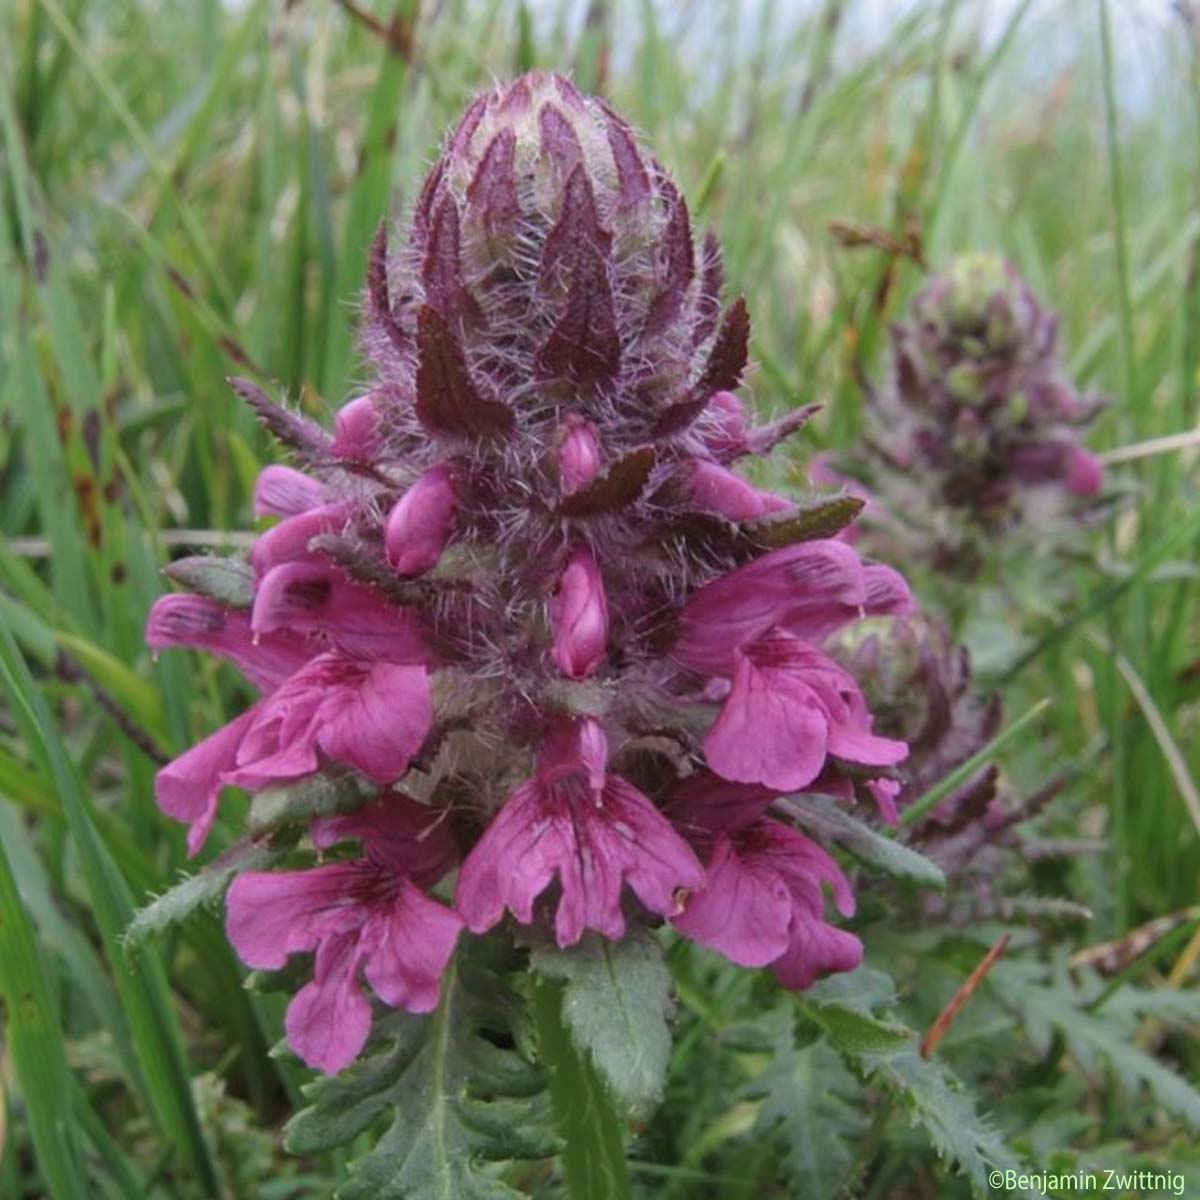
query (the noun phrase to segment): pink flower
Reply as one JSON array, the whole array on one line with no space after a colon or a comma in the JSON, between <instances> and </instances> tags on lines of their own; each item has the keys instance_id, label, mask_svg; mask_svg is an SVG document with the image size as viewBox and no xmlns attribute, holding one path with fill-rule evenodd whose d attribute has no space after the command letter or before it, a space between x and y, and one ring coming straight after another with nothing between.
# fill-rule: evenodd
<instances>
[{"instance_id":1,"label":"pink flower","mask_svg":"<svg viewBox=\"0 0 1200 1200\"><path fill-rule=\"evenodd\" d=\"M607 744L599 725L590 719L562 724L550 733L543 746L536 776L513 793L462 865L455 904L472 932L481 933L497 924L507 907L523 925L532 922L534 902L557 877L561 890L554 927L559 945L573 945L588 928L616 940L624 934L625 918L621 905L622 886L627 883L648 910L666 917L680 912L682 893L701 885L704 873L692 852L648 799L624 779L606 773Z\"/></svg>"},{"instance_id":2,"label":"pink flower","mask_svg":"<svg viewBox=\"0 0 1200 1200\"><path fill-rule=\"evenodd\" d=\"M733 521L751 520L773 512L783 511L794 506L789 501L755 487L733 471L707 460L698 459L692 462L687 478L687 488L692 501L700 510L714 513Z\"/></svg>"},{"instance_id":3,"label":"pink flower","mask_svg":"<svg viewBox=\"0 0 1200 1200\"><path fill-rule=\"evenodd\" d=\"M364 462L372 460L377 450L377 416L372 398L367 395L346 403L339 411L336 418L332 452L335 457L352 462Z\"/></svg>"},{"instance_id":4,"label":"pink flower","mask_svg":"<svg viewBox=\"0 0 1200 1200\"><path fill-rule=\"evenodd\" d=\"M388 559L398 574L406 576L420 575L435 566L453 530L457 503L452 470L447 464L441 464L420 477L395 504L387 520L385 541Z\"/></svg>"},{"instance_id":5,"label":"pink flower","mask_svg":"<svg viewBox=\"0 0 1200 1200\"><path fill-rule=\"evenodd\" d=\"M706 759L713 770L728 780L759 784L785 792L796 791L818 778L829 756L872 766L891 765L907 755L907 744L872 735L865 701L853 678L824 653L788 633L774 631L736 649L732 688L704 743Z\"/></svg>"},{"instance_id":6,"label":"pink flower","mask_svg":"<svg viewBox=\"0 0 1200 1200\"><path fill-rule=\"evenodd\" d=\"M152 607L147 621L146 642L154 650L175 647L202 649L229 659L260 691L272 691L310 659L317 650L295 628L282 628L255 632L250 615L243 610L231 609L208 597L193 595L175 594L159 598Z\"/></svg>"},{"instance_id":7,"label":"pink flower","mask_svg":"<svg viewBox=\"0 0 1200 1200\"><path fill-rule=\"evenodd\" d=\"M187 845L189 856L194 856L203 848L215 820L220 794L227 776L236 767L238 747L258 710L251 708L161 768L155 776L156 799L161 810L169 816L188 825Z\"/></svg>"},{"instance_id":8,"label":"pink flower","mask_svg":"<svg viewBox=\"0 0 1200 1200\"><path fill-rule=\"evenodd\" d=\"M424 624L414 612L385 601L376 590L348 579L344 573L322 562L296 561L274 567L258 582L250 625L259 640L279 636L282 631L293 631L319 637L315 650L334 648L353 658L380 658L399 663L429 663L433 660Z\"/></svg>"},{"instance_id":9,"label":"pink flower","mask_svg":"<svg viewBox=\"0 0 1200 1200\"><path fill-rule=\"evenodd\" d=\"M836 907L845 916L852 916L856 906L847 880L828 853L793 829L771 818L762 818L749 825L715 834L708 861L706 886L689 896L684 912L672 921L686 937L717 951L739 965L755 968L770 965L783 987L802 990L827 973L854 970L862 960L862 944L855 936L828 924L824 918L824 883L832 887Z\"/></svg>"},{"instance_id":10,"label":"pink flower","mask_svg":"<svg viewBox=\"0 0 1200 1200\"><path fill-rule=\"evenodd\" d=\"M781 835L763 813L780 793L818 784L853 793L903 753L903 744L876 737L856 684L817 647L831 634L866 615L910 611L913 601L901 577L832 539L761 549L803 534L785 499L758 488L734 469L741 458L766 455L813 414L810 405L756 427L736 394L749 363L750 314L742 298L723 305L721 256L714 241L696 239L683 196L623 119L560 77L535 73L484 94L469 108L416 199L402 250L382 226L369 251L361 342L371 373L369 389L338 412L333 435L241 380L235 386L302 469L268 467L255 490L257 512L281 518L252 548L249 571L230 568L247 609L233 613L204 598L164 600L151 619L153 645L198 645L233 660L264 693L258 704L160 773L162 807L189 824L192 849L203 843L224 785L256 791L315 775L358 773L357 787L389 790L414 769L430 809L396 799L310 827L318 849L339 837L359 837L362 859L239 879L230 892L230 931L247 962L280 965L294 949L314 954L314 977L289 1009L288 1032L305 1060L335 1070L358 1053L371 1023L359 973L383 1001L428 1009L460 921L482 933L511 913L522 924L544 918L564 947L590 931L617 940L629 922L675 917L706 879L689 837L723 880L768 873L787 903L775 919L773 960L785 974L805 937L830 943L805 959L831 965L845 949L821 922L821 880L831 878L819 853ZM453 918L422 893L451 863L434 845L452 826L464 852ZM692 815L667 819L658 801L672 794ZM180 582L208 588L204 569L186 569ZM749 890L751 932L763 907ZM746 526L781 512L768 531Z\"/></svg>"},{"instance_id":11,"label":"pink flower","mask_svg":"<svg viewBox=\"0 0 1200 1200\"><path fill-rule=\"evenodd\" d=\"M285 562L302 561L321 561L310 549L311 540L322 534L342 532L351 515L350 507L344 501L333 501L288 517L259 537L251 553L251 561L258 575L263 575L273 567Z\"/></svg>"},{"instance_id":12,"label":"pink flower","mask_svg":"<svg viewBox=\"0 0 1200 1200\"><path fill-rule=\"evenodd\" d=\"M568 423L562 432L558 458L558 464L561 489L564 495L573 494L591 483L600 472L602 457L599 439L591 423L582 419L575 419Z\"/></svg>"},{"instance_id":13,"label":"pink flower","mask_svg":"<svg viewBox=\"0 0 1200 1200\"><path fill-rule=\"evenodd\" d=\"M1077 496L1088 497L1095 495L1099 492L1103 482L1103 466L1100 459L1081 446L1072 446L1068 452L1064 483L1068 490Z\"/></svg>"},{"instance_id":14,"label":"pink flower","mask_svg":"<svg viewBox=\"0 0 1200 1200\"><path fill-rule=\"evenodd\" d=\"M320 506L326 498L326 489L320 482L301 472L286 466L276 464L268 466L261 471L256 482L254 497L254 512L256 516L293 516Z\"/></svg>"},{"instance_id":15,"label":"pink flower","mask_svg":"<svg viewBox=\"0 0 1200 1200\"><path fill-rule=\"evenodd\" d=\"M340 1071L358 1056L369 1034L373 1012L359 982L360 970L376 995L389 1005L420 1013L431 1011L438 1003L441 977L450 959L462 924L456 913L428 897L422 889L438 880L453 860L454 844L434 813L399 793L389 794L351 816L328 819L313 826L314 841L321 848L349 838L362 842L364 857L306 870L269 873L243 872L227 892L227 932L239 955L251 968L281 970L292 953L315 953L313 980L299 991L288 1006L285 1025L290 1045L307 1064L329 1073Z\"/></svg>"},{"instance_id":16,"label":"pink flower","mask_svg":"<svg viewBox=\"0 0 1200 1200\"><path fill-rule=\"evenodd\" d=\"M242 610L230 609L204 596L168 595L155 602L148 619L146 637L151 648L188 647L208 650L232 661L255 686L267 693L274 691L311 658L313 650L304 637L289 630L258 637L252 633L249 615ZM167 764L155 775L156 800L164 813L189 825L187 844L190 856L201 851L213 824L226 774L235 768L238 746L256 711L252 709Z\"/></svg>"},{"instance_id":17,"label":"pink flower","mask_svg":"<svg viewBox=\"0 0 1200 1200\"><path fill-rule=\"evenodd\" d=\"M814 540L772 551L746 565L717 578L694 594L682 612L681 634L672 651L674 658L693 670L727 676L733 673L735 649L775 627L816 642L861 616L913 611L913 601L905 583L893 570L877 565L866 566L850 546L834 540Z\"/></svg>"},{"instance_id":18,"label":"pink flower","mask_svg":"<svg viewBox=\"0 0 1200 1200\"><path fill-rule=\"evenodd\" d=\"M411 760L425 740L434 716L427 672L422 666L397 664L383 660L367 663L331 651L311 660L258 707L237 749L236 768L225 777L228 783L254 791L282 781L304 777L320 769L321 755L357 769L377 783L391 783L403 777Z\"/></svg>"},{"instance_id":19,"label":"pink flower","mask_svg":"<svg viewBox=\"0 0 1200 1200\"><path fill-rule=\"evenodd\" d=\"M560 671L569 678L582 679L592 674L604 658L608 632L608 614L606 596L600 572L590 551L581 548L573 554L561 578L558 589L550 603L550 619L554 637L552 655Z\"/></svg>"}]
</instances>

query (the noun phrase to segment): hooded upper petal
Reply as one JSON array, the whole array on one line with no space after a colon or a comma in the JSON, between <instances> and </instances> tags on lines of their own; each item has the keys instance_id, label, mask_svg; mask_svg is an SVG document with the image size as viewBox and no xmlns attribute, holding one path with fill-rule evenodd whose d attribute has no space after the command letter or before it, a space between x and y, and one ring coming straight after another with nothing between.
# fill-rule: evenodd
<instances>
[{"instance_id":1,"label":"hooded upper petal","mask_svg":"<svg viewBox=\"0 0 1200 1200\"><path fill-rule=\"evenodd\" d=\"M187 647L206 650L230 660L256 687L265 692L271 692L314 655L314 647L294 629L281 628L261 637L253 628L249 612L227 607L208 597L185 594L172 594L158 598L152 607L147 621L146 640L150 648Z\"/></svg>"},{"instance_id":2,"label":"hooded upper petal","mask_svg":"<svg viewBox=\"0 0 1200 1200\"><path fill-rule=\"evenodd\" d=\"M264 575L257 586L250 626L258 637L286 629L321 636L325 643L353 657L381 658L400 663L428 663L432 657L424 624L414 612L386 601L375 589L348 579L342 571L318 561L295 561L275 566Z\"/></svg>"},{"instance_id":3,"label":"hooded upper petal","mask_svg":"<svg viewBox=\"0 0 1200 1200\"><path fill-rule=\"evenodd\" d=\"M326 488L321 482L299 471L281 464L271 464L261 471L256 482L254 496L254 512L256 516L271 516L290 517L320 506L326 500Z\"/></svg>"},{"instance_id":4,"label":"hooded upper petal","mask_svg":"<svg viewBox=\"0 0 1200 1200\"><path fill-rule=\"evenodd\" d=\"M732 521L745 521L794 507L788 500L758 488L732 470L708 460L695 460L689 465L686 475L687 490L691 500L699 510L714 513Z\"/></svg>"},{"instance_id":5,"label":"hooded upper petal","mask_svg":"<svg viewBox=\"0 0 1200 1200\"><path fill-rule=\"evenodd\" d=\"M867 598L863 564L853 548L834 540L814 540L772 551L702 587L685 606L681 620L681 634L672 651L674 657L692 669L728 676L733 673L736 649L776 626L813 641L824 637L860 614Z\"/></svg>"},{"instance_id":6,"label":"hooded upper petal","mask_svg":"<svg viewBox=\"0 0 1200 1200\"><path fill-rule=\"evenodd\" d=\"M345 501L333 501L288 517L259 537L251 552L250 559L259 577L281 563L303 560L310 561L323 561L308 548L311 541L321 534L340 533L349 521L351 513L350 506Z\"/></svg>"}]
</instances>

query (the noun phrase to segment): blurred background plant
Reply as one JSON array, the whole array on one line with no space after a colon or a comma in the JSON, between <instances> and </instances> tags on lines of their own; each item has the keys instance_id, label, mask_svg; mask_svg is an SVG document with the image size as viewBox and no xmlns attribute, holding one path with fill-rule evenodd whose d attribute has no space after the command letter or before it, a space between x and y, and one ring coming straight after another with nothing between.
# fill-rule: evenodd
<instances>
[{"instance_id":1,"label":"blurred background plant","mask_svg":"<svg viewBox=\"0 0 1200 1200\"><path fill-rule=\"evenodd\" d=\"M326 1192L346 1176L347 1149L287 1155L278 1134L309 1076L291 1057L268 1054L280 1034L283 996L245 991L215 908L197 887L191 917L136 942L125 934L134 911L185 871L183 833L152 802L155 767L247 704L231 672L183 654L152 663L141 630L169 557L237 543L223 531L250 527L252 479L274 451L224 381L247 375L324 420L360 376L352 333L368 245L381 214L404 212L448 122L481 85L532 66L570 70L638 123L725 248L730 294L747 293L753 315L754 401L765 416L821 402L772 486L806 494L812 454L852 445L862 423L863 380L882 377L889 329L928 276L964 249L1000 252L1060 318L1059 341L1074 384L1111 398L1088 437L1105 461L1111 519L1067 537L1054 570L975 579L966 632L980 705L1002 698L1010 733L988 725L914 804L932 812L996 760L1007 793L1034 807L1049 783L1056 796L986 877L992 903L961 915L978 882L950 883L944 903L913 922L904 880L931 881L895 838L862 834L856 852L901 877L895 892L865 890L855 928L867 942L867 970L796 999L681 942L668 949L679 999L664 1103L624 1136L632 1194L669 1197L954 1195L985 1191L985 1163L1173 1168L1200 1188L1198 998L1200 864L1197 429L1200 352L1200 16L1189 3L881 4L858 0L742 4L425 2L10 0L0 13L0 624L0 985L5 1001L1 1191L14 1196L287 1196ZM908 1031L923 1031L1003 935L1010 943L926 1060ZM520 1161L498 1170L531 1195L564 1195L553 1163ZM921 563L897 562L935 608L949 587Z\"/></svg>"}]
</instances>

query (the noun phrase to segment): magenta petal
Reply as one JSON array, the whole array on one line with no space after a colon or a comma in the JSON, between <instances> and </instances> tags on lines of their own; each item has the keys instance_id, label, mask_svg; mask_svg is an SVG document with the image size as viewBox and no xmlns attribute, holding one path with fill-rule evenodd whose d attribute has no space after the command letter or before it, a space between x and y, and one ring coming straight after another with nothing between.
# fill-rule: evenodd
<instances>
[{"instance_id":1,"label":"magenta petal","mask_svg":"<svg viewBox=\"0 0 1200 1200\"><path fill-rule=\"evenodd\" d=\"M902 789L900 782L893 779L880 778L867 780L866 787L876 804L883 819L890 825L894 826L899 823L899 816L896 799Z\"/></svg>"},{"instance_id":2,"label":"magenta petal","mask_svg":"<svg viewBox=\"0 0 1200 1200\"><path fill-rule=\"evenodd\" d=\"M318 949L313 980L298 992L289 1005L285 1019L288 1041L294 1051L308 1065L331 1075L348 1066L360 1053L370 1033L372 1014L370 1003L362 993L357 978L362 955L356 934L351 933L328 939Z\"/></svg>"},{"instance_id":3,"label":"magenta petal","mask_svg":"<svg viewBox=\"0 0 1200 1200\"><path fill-rule=\"evenodd\" d=\"M777 796L776 792L760 785L732 782L707 771L700 771L676 784L671 794L669 809L673 823L690 840L703 839L712 834L744 827L759 819Z\"/></svg>"},{"instance_id":4,"label":"magenta petal","mask_svg":"<svg viewBox=\"0 0 1200 1200\"><path fill-rule=\"evenodd\" d=\"M229 608L210 598L196 595L174 594L161 597L153 605L147 621L146 640L150 648L185 647L203 649L229 659L256 687L265 692L271 692L313 656L307 641L289 628L266 637L256 636L247 612Z\"/></svg>"},{"instance_id":5,"label":"magenta petal","mask_svg":"<svg viewBox=\"0 0 1200 1200\"><path fill-rule=\"evenodd\" d=\"M800 672L757 664L747 654L737 653L732 690L704 742L707 764L723 778L744 783L757 783L784 793L799 790L818 776L825 761L829 731L828 717Z\"/></svg>"},{"instance_id":6,"label":"magenta petal","mask_svg":"<svg viewBox=\"0 0 1200 1200\"><path fill-rule=\"evenodd\" d=\"M325 563L308 561L282 563L268 571L258 584L252 614L252 629L260 635L283 629L325 636L328 642L351 657L380 658L402 663L425 663L431 658L422 621L411 611L388 603L375 590L352 581Z\"/></svg>"},{"instance_id":7,"label":"magenta petal","mask_svg":"<svg viewBox=\"0 0 1200 1200\"><path fill-rule=\"evenodd\" d=\"M792 990L803 990L826 974L856 970L863 960L863 947L861 941L854 935L818 920L798 915L794 917L788 951L773 964L774 973L782 986Z\"/></svg>"},{"instance_id":8,"label":"magenta petal","mask_svg":"<svg viewBox=\"0 0 1200 1200\"><path fill-rule=\"evenodd\" d=\"M324 485L301 472L283 465L274 464L266 467L259 474L254 491L254 512L256 516L293 516L317 507L323 503L326 492Z\"/></svg>"},{"instance_id":9,"label":"magenta petal","mask_svg":"<svg viewBox=\"0 0 1200 1200\"><path fill-rule=\"evenodd\" d=\"M534 780L517 788L495 816L479 841L463 862L459 875L455 898L455 907L472 933L484 933L500 921L507 906L522 924L531 923L533 903L555 876L559 852L558 833L540 812L540 788Z\"/></svg>"},{"instance_id":10,"label":"magenta petal","mask_svg":"<svg viewBox=\"0 0 1200 1200\"><path fill-rule=\"evenodd\" d=\"M767 862L752 856L743 861L738 857L728 836L722 835L717 841L707 872L707 883L689 898L683 913L673 919L673 923L686 937L721 953L740 966L761 967L772 963L786 951L789 945L789 926L792 914L792 901L786 884Z\"/></svg>"},{"instance_id":11,"label":"magenta petal","mask_svg":"<svg viewBox=\"0 0 1200 1200\"><path fill-rule=\"evenodd\" d=\"M1100 459L1082 447L1072 446L1067 453L1065 484L1069 492L1082 497L1094 496L1099 492L1103 482L1103 466Z\"/></svg>"},{"instance_id":12,"label":"magenta petal","mask_svg":"<svg viewBox=\"0 0 1200 1200\"><path fill-rule=\"evenodd\" d=\"M160 769L155 778L156 798L162 812L190 826L187 840L189 855L195 855L202 847L214 822L224 774L234 768L239 744L257 713L252 708Z\"/></svg>"},{"instance_id":13,"label":"magenta petal","mask_svg":"<svg viewBox=\"0 0 1200 1200\"><path fill-rule=\"evenodd\" d=\"M365 974L376 994L388 1004L414 1012L428 1012L435 1008L439 1000L441 978L453 954L457 938L463 922L457 913L428 897L405 879L400 884L397 896L388 908L373 915L363 938L368 954Z\"/></svg>"},{"instance_id":14,"label":"magenta petal","mask_svg":"<svg viewBox=\"0 0 1200 1200\"><path fill-rule=\"evenodd\" d=\"M364 396L351 401L339 410L335 419L335 434L332 449L334 456L340 459L357 462L368 461L373 457L376 447L377 414L371 396Z\"/></svg>"},{"instance_id":15,"label":"magenta petal","mask_svg":"<svg viewBox=\"0 0 1200 1200\"><path fill-rule=\"evenodd\" d=\"M400 498L393 507L386 523L385 542L388 560L399 575L419 576L436 565L454 529L457 499L453 475L448 465L442 463L420 477Z\"/></svg>"},{"instance_id":16,"label":"magenta petal","mask_svg":"<svg viewBox=\"0 0 1200 1200\"><path fill-rule=\"evenodd\" d=\"M433 706L427 673L420 667L379 663L372 667L357 687L346 687L322 703L317 742L331 758L355 766L375 782L388 783L400 778L407 770L410 759L420 748L433 721Z\"/></svg>"},{"instance_id":17,"label":"magenta petal","mask_svg":"<svg viewBox=\"0 0 1200 1200\"><path fill-rule=\"evenodd\" d=\"M574 554L563 574L557 592L550 602L550 618L554 635L553 658L560 671L569 678L582 679L593 673L602 661L605 653L608 633L608 611L604 584L591 551L581 549Z\"/></svg>"},{"instance_id":18,"label":"magenta petal","mask_svg":"<svg viewBox=\"0 0 1200 1200\"><path fill-rule=\"evenodd\" d=\"M251 552L251 562L260 576L281 563L302 560L319 560L309 549L309 543L320 534L341 532L350 517L349 505L344 502L334 502L288 517L260 536Z\"/></svg>"},{"instance_id":19,"label":"magenta petal","mask_svg":"<svg viewBox=\"0 0 1200 1200\"><path fill-rule=\"evenodd\" d=\"M312 773L319 766L318 748L331 758L358 768L378 783L390 783L403 775L413 754L420 748L432 721L432 699L425 669L381 661L371 664L327 653L312 660L260 706L238 749L237 770L229 775L229 782L253 790Z\"/></svg>"},{"instance_id":20,"label":"magenta petal","mask_svg":"<svg viewBox=\"0 0 1200 1200\"><path fill-rule=\"evenodd\" d=\"M733 521L753 520L772 512L782 511L792 507L788 500L757 488L733 471L710 461L696 460L691 463L687 476L687 487L691 500L699 510L717 514Z\"/></svg>"},{"instance_id":21,"label":"magenta petal","mask_svg":"<svg viewBox=\"0 0 1200 1200\"><path fill-rule=\"evenodd\" d=\"M534 902L557 875L561 888L555 926L559 945L573 945L588 928L616 940L626 927L620 901L625 881L649 910L673 917L681 908L681 892L700 887L705 875L693 853L649 800L623 779L610 776L597 795L595 769L580 758L576 771L569 771L556 744L554 761L539 768L539 775L516 790L463 863L455 903L472 932L482 932L496 924L507 907L525 925L532 920Z\"/></svg>"},{"instance_id":22,"label":"magenta petal","mask_svg":"<svg viewBox=\"0 0 1200 1200\"><path fill-rule=\"evenodd\" d=\"M236 878L226 894L227 934L242 961L252 968L281 970L290 954L313 950L322 938L357 927L361 920L353 903L354 887L361 874L358 864L349 862L296 871L270 872L244 872Z\"/></svg>"},{"instance_id":23,"label":"magenta petal","mask_svg":"<svg viewBox=\"0 0 1200 1200\"><path fill-rule=\"evenodd\" d=\"M864 568L865 599L864 610L867 616L904 615L915 613L917 606L907 583L897 571L883 564L871 563Z\"/></svg>"},{"instance_id":24,"label":"magenta petal","mask_svg":"<svg viewBox=\"0 0 1200 1200\"><path fill-rule=\"evenodd\" d=\"M735 648L778 626L798 636L818 640L859 615L866 598L863 564L851 546L833 540L816 540L776 550L707 584L695 594L683 610L680 636L672 654L685 665L697 671L728 676L733 672Z\"/></svg>"},{"instance_id":25,"label":"magenta petal","mask_svg":"<svg viewBox=\"0 0 1200 1200\"><path fill-rule=\"evenodd\" d=\"M447 812L420 803L397 791L389 791L377 799L350 813L319 818L312 823L311 830L314 845L323 850L345 841L358 840L372 859L398 874L410 877L421 886L431 886L447 872L458 856L457 842L445 817Z\"/></svg>"},{"instance_id":26,"label":"magenta petal","mask_svg":"<svg viewBox=\"0 0 1200 1200\"><path fill-rule=\"evenodd\" d=\"M576 418L562 431L558 459L560 486L564 495L570 495L587 486L599 475L602 463L602 454L599 439L594 427L589 422Z\"/></svg>"}]
</instances>

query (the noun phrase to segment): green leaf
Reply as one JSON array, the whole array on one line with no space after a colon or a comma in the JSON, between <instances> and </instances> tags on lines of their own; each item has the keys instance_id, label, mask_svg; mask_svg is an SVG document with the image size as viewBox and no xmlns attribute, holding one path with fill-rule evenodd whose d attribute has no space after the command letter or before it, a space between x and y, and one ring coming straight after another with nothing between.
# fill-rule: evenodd
<instances>
[{"instance_id":1,"label":"green leaf","mask_svg":"<svg viewBox=\"0 0 1200 1200\"><path fill-rule=\"evenodd\" d=\"M755 1125L755 1134L776 1140L782 1149L781 1162L792 1189L787 1194L797 1200L826 1200L837 1195L854 1160L854 1147L862 1135L865 1124L860 1088L840 1057L825 1041L817 1040L797 1050L792 1042L791 1022L778 1022L769 1068L746 1088L748 1098L763 1100Z\"/></svg>"},{"instance_id":2,"label":"green leaf","mask_svg":"<svg viewBox=\"0 0 1200 1200\"><path fill-rule=\"evenodd\" d=\"M914 850L878 833L844 811L829 796L805 795L794 799L781 802L781 807L809 830L838 844L860 861L877 868L897 879L921 888L944 890L946 885L945 876L938 866Z\"/></svg>"},{"instance_id":3,"label":"green leaf","mask_svg":"<svg viewBox=\"0 0 1200 1200\"><path fill-rule=\"evenodd\" d=\"M977 1111L972 1097L961 1082L940 1061L923 1059L914 1046L895 1054L886 1056L870 1054L852 1056L870 1080L885 1087L900 1102L914 1124L922 1128L943 1160L962 1169L976 1194L982 1197L992 1195L986 1178L990 1169L1017 1169L1019 1164L1000 1136Z\"/></svg>"},{"instance_id":4,"label":"green leaf","mask_svg":"<svg viewBox=\"0 0 1200 1200\"><path fill-rule=\"evenodd\" d=\"M671 978L658 943L644 928L636 927L619 943L590 933L576 946L563 950L551 944L536 948L531 959L535 968L545 975L565 982L561 1014L575 1046L588 1059L620 1103L635 1120L646 1119L661 1099L671 1050L671 1035L668 1023L672 1008Z\"/></svg>"},{"instance_id":5,"label":"green leaf","mask_svg":"<svg viewBox=\"0 0 1200 1200\"><path fill-rule=\"evenodd\" d=\"M332 777L319 774L289 786L268 789L255 795L252 800L247 821L248 831L253 838L274 831L285 825L352 809L362 804L365 798L353 777Z\"/></svg>"},{"instance_id":6,"label":"green leaf","mask_svg":"<svg viewBox=\"0 0 1200 1200\"><path fill-rule=\"evenodd\" d=\"M569 1200L629 1200L631 1193L620 1125L603 1083L585 1055L576 1050L564 1019L564 987L542 981L536 987L534 999L539 1049L550 1074L550 1092L556 1124L562 1140L561 1163Z\"/></svg>"},{"instance_id":7,"label":"green leaf","mask_svg":"<svg viewBox=\"0 0 1200 1200\"><path fill-rule=\"evenodd\" d=\"M828 977L802 993L792 993L792 998L802 1013L822 1030L836 1049L850 1054L891 1053L902 1049L914 1039L915 1033L905 1025L874 1014L873 1009L890 1004L895 998L894 988L889 977L880 972L861 967L854 972Z\"/></svg>"},{"instance_id":8,"label":"green leaf","mask_svg":"<svg viewBox=\"0 0 1200 1200\"><path fill-rule=\"evenodd\" d=\"M321 1079L304 1089L313 1104L291 1120L284 1135L290 1151L307 1155L342 1145L371 1127L389 1111L393 1120L369 1153L352 1164L350 1176L337 1192L338 1200L515 1200L519 1195L500 1178L507 1159L546 1157L553 1153L542 1074L518 1053L495 1042L514 1028L518 1000L497 974L472 962L462 950L444 976L440 1006L427 1017L398 1012L377 1023L376 1053L338 1075Z\"/></svg>"},{"instance_id":9,"label":"green leaf","mask_svg":"<svg viewBox=\"0 0 1200 1200\"><path fill-rule=\"evenodd\" d=\"M4 846L0 842L0 992L5 1006L5 1041L19 1080L25 1112L41 1174L52 1200L81 1200L89 1193L75 1124L63 1119L63 1097L70 1095L74 1084L67 1062L58 1011L45 963L34 938L32 927L18 894Z\"/></svg>"},{"instance_id":10,"label":"green leaf","mask_svg":"<svg viewBox=\"0 0 1200 1200\"><path fill-rule=\"evenodd\" d=\"M165 567L163 573L170 579L191 591L211 598L233 607L250 608L254 598L254 572L249 562L237 556L191 556L176 560Z\"/></svg>"},{"instance_id":11,"label":"green leaf","mask_svg":"<svg viewBox=\"0 0 1200 1200\"><path fill-rule=\"evenodd\" d=\"M0 624L0 682L8 693L12 710L36 764L52 780L60 798L67 828L73 839L100 933L111 966L137 1056L137 1078L148 1109L176 1144L193 1173L207 1191L217 1191L217 1175L196 1111L183 1041L172 1007L163 964L149 952L136 956L128 954L121 938L133 915L129 886L98 834L91 806L49 709L8 629Z\"/></svg>"},{"instance_id":12,"label":"green leaf","mask_svg":"<svg viewBox=\"0 0 1200 1200\"><path fill-rule=\"evenodd\" d=\"M1022 1015L1027 1034L1036 1047L1048 1048L1054 1030L1062 1037L1069 1053L1087 1070L1106 1060L1118 1085L1134 1092L1144 1085L1162 1107L1196 1128L1200 1128L1200 1090L1133 1042L1139 1020L1151 1014L1181 1022L1187 1020L1187 1003L1181 1004L1176 993L1166 1002L1154 999L1161 993L1128 985L1108 1000L1102 1017L1086 1010L1091 998L1087 991L1074 987L1060 962L1056 975L1047 981L1042 966L1014 961L997 965L993 972L997 992ZM1190 1019L1195 1020L1198 1014L1193 1005Z\"/></svg>"},{"instance_id":13,"label":"green leaf","mask_svg":"<svg viewBox=\"0 0 1200 1200\"><path fill-rule=\"evenodd\" d=\"M235 845L138 911L127 929L125 937L127 944L135 946L151 935L162 933L192 915L198 908L220 897L234 874L246 870L259 869L270 864L278 855L269 849L248 839Z\"/></svg>"},{"instance_id":14,"label":"green leaf","mask_svg":"<svg viewBox=\"0 0 1200 1200\"><path fill-rule=\"evenodd\" d=\"M61 647L145 729L162 745L170 741L159 693L155 686L135 673L132 669L114 655L88 639L59 631L57 640Z\"/></svg>"}]
</instances>

